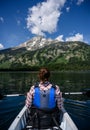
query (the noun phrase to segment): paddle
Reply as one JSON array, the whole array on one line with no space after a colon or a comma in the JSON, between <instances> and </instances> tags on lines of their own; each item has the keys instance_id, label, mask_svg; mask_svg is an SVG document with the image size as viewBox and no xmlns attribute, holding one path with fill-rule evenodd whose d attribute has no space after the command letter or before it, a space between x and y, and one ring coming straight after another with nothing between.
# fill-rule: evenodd
<instances>
[{"instance_id":1,"label":"paddle","mask_svg":"<svg viewBox=\"0 0 90 130\"><path fill-rule=\"evenodd\" d=\"M90 97L90 89L83 89L83 91L81 92L67 92L61 93L64 95L78 95L82 94L88 97Z\"/></svg>"},{"instance_id":2,"label":"paddle","mask_svg":"<svg viewBox=\"0 0 90 130\"><path fill-rule=\"evenodd\" d=\"M0 100L1 100L5 97L10 97L19 96L23 96L25 94L12 94L4 95L0 94Z\"/></svg>"},{"instance_id":3,"label":"paddle","mask_svg":"<svg viewBox=\"0 0 90 130\"><path fill-rule=\"evenodd\" d=\"M64 92L61 94L66 95L78 95L82 94L88 97L90 97L90 88L86 89L82 89L84 90L81 92ZM14 94L4 95L0 94L0 99L1 101L4 97L8 97L19 96L23 96L25 94Z\"/></svg>"}]
</instances>

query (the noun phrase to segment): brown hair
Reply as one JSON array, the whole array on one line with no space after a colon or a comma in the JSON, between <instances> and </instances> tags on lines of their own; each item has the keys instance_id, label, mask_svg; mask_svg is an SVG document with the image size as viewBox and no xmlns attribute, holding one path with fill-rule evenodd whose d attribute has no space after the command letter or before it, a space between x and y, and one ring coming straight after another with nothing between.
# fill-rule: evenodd
<instances>
[{"instance_id":1,"label":"brown hair","mask_svg":"<svg viewBox=\"0 0 90 130\"><path fill-rule=\"evenodd\" d=\"M40 80L44 82L47 81L48 81L48 80L50 76L50 71L46 68L41 68L39 72L39 76L38 74Z\"/></svg>"}]
</instances>

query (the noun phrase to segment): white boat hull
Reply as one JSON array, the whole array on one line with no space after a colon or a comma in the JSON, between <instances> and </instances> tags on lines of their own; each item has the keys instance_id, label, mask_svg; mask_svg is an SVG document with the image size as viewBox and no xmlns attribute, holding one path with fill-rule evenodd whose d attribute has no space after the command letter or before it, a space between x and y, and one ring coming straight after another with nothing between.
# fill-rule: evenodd
<instances>
[{"instance_id":1,"label":"white boat hull","mask_svg":"<svg viewBox=\"0 0 90 130\"><path fill-rule=\"evenodd\" d=\"M23 108L17 116L11 125L8 130L21 130L25 128L26 124L26 118L28 115L28 110L26 106L23 107ZM63 107L62 111L63 115L61 121L60 128L63 130L78 130L78 129L75 124L72 120L69 115L65 110ZM31 126L26 126L29 127ZM50 130L49 128L48 130Z\"/></svg>"}]
</instances>

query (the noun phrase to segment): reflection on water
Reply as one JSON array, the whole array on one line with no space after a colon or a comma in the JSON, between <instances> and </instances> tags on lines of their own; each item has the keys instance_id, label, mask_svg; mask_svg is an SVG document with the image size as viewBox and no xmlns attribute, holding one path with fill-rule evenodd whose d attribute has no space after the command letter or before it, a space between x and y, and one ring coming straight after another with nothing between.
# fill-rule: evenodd
<instances>
[{"instance_id":1,"label":"reflection on water","mask_svg":"<svg viewBox=\"0 0 90 130\"><path fill-rule=\"evenodd\" d=\"M67 111L75 123L79 129L80 130L90 130L90 100L84 101L77 101L69 99L65 99L64 104L65 107Z\"/></svg>"},{"instance_id":2,"label":"reflection on water","mask_svg":"<svg viewBox=\"0 0 90 130\"><path fill-rule=\"evenodd\" d=\"M3 94L8 94L19 93L26 94L26 93L29 89L31 85L36 84L34 83L38 81L37 74L37 72L0 72L0 93ZM55 84L59 85L62 92L77 92L81 91L85 88L90 88L90 72L65 72L67 73L63 72L52 72L51 75L51 82L55 83ZM81 96L76 96L72 95L74 96L68 96L72 99L73 97L73 99L77 99L81 100L86 98L84 95L84 97L80 95Z\"/></svg>"},{"instance_id":3,"label":"reflection on water","mask_svg":"<svg viewBox=\"0 0 90 130\"><path fill-rule=\"evenodd\" d=\"M37 77L37 73L33 73L29 72L31 73L25 72L1 72L0 75L0 92L3 94L9 94L18 93L22 93L22 94L26 92L28 89L29 91L29 87L35 82L36 82Z\"/></svg>"},{"instance_id":4,"label":"reflection on water","mask_svg":"<svg viewBox=\"0 0 90 130\"><path fill-rule=\"evenodd\" d=\"M11 123L19 112L24 105L25 100L25 96L14 96L12 97L6 97L2 100L0 100L0 130L7 130Z\"/></svg>"}]
</instances>

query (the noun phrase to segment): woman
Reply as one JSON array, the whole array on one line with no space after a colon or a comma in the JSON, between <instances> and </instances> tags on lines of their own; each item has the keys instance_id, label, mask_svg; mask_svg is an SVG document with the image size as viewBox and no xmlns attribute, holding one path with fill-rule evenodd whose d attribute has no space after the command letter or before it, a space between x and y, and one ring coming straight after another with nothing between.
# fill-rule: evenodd
<instances>
[{"instance_id":1,"label":"woman","mask_svg":"<svg viewBox=\"0 0 90 130\"><path fill-rule=\"evenodd\" d=\"M60 91L59 86L51 84L49 81L50 75L50 71L46 68L41 68L38 75L40 82L37 84L32 86L30 90L27 94L26 102L26 106L29 108L33 106L37 109L38 109L45 112L44 114L41 114L42 115L43 115L46 113L49 113L49 116L48 114L46 120L48 121L51 117L50 113L53 114L57 107L59 110L62 109L62 93ZM51 125L49 120L49 124L46 121L46 125L47 124L50 125ZM39 127L40 125L40 117L39 119ZM44 118L42 118L44 121L45 124L45 120L44 119ZM44 127L44 123L43 125ZM39 114L40 115L40 112ZM35 124L34 125L35 127Z\"/></svg>"}]
</instances>

